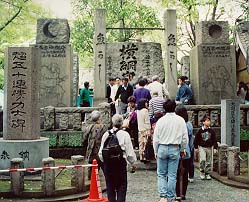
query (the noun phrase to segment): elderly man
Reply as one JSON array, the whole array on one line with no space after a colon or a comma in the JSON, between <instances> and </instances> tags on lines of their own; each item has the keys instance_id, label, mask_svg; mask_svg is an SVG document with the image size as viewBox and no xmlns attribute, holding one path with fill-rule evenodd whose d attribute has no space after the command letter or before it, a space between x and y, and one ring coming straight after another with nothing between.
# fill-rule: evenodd
<instances>
[{"instance_id":1,"label":"elderly man","mask_svg":"<svg viewBox=\"0 0 249 202\"><path fill-rule=\"evenodd\" d=\"M84 124L83 126L82 130L85 135L83 141L83 146L87 146L85 157L88 163L92 164L93 159L96 159L98 164L98 167L102 169L104 171L103 163L99 160L98 153L101 144L101 140L104 133L107 129L107 125L106 127L101 121L101 114L99 111L95 110L91 113L91 119L93 123L93 124ZM91 175L91 169L89 166L88 173L88 179L90 179ZM86 125L88 126L84 127Z\"/></svg>"},{"instance_id":2,"label":"elderly man","mask_svg":"<svg viewBox=\"0 0 249 202\"><path fill-rule=\"evenodd\" d=\"M163 117L158 120L155 128L154 135L153 144L155 155L157 159L157 165L158 187L158 191L160 195L160 202L170 202L175 200L176 179L179 159L180 155L185 157L185 149L188 142L188 134L186 124L183 118L175 114L175 110L176 104L174 100L167 100L164 104L164 108L166 113Z\"/></svg>"},{"instance_id":3,"label":"elderly man","mask_svg":"<svg viewBox=\"0 0 249 202\"><path fill-rule=\"evenodd\" d=\"M156 75L155 74L152 78L152 84L151 82L148 86L149 91L150 89L151 97L153 92L158 92L158 96L167 99L165 98L169 98L169 94L167 90L166 89L163 84L161 84L158 76Z\"/></svg>"},{"instance_id":4,"label":"elderly man","mask_svg":"<svg viewBox=\"0 0 249 202\"><path fill-rule=\"evenodd\" d=\"M99 152L99 156L102 162L103 160L103 149L111 135L116 135L123 154L118 164L115 160L115 163L109 162L104 161L104 167L107 189L107 193L109 202L126 202L127 182L127 161L132 165L130 169L135 170L135 166L133 165L137 159L135 153L133 149L132 143L128 132L121 130L123 123L123 119L121 115L115 114L112 118L113 128L105 133L102 138L101 145Z\"/></svg>"}]
</instances>

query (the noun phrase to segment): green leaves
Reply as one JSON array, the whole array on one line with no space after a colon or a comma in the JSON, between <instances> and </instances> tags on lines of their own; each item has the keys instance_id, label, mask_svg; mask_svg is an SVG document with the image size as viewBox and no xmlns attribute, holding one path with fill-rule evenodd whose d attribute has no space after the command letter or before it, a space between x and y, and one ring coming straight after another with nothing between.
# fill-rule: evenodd
<instances>
[{"instance_id":1,"label":"green leaves","mask_svg":"<svg viewBox=\"0 0 249 202\"><path fill-rule=\"evenodd\" d=\"M74 0L73 4L74 12L76 16L76 20L74 21L71 33L71 42L83 61L89 60L88 59L93 56L93 45L94 23L94 13L95 9L100 8L105 8L107 12L107 16L106 23L107 28L115 28L119 27L134 28L159 27L160 23L155 14L154 10L150 8L143 5L138 5L135 0L97 0ZM109 29L107 32L107 42L122 41L128 41L137 37L145 34L145 31L141 30L116 30ZM86 66L91 66L92 64L83 63Z\"/></svg>"}]
</instances>

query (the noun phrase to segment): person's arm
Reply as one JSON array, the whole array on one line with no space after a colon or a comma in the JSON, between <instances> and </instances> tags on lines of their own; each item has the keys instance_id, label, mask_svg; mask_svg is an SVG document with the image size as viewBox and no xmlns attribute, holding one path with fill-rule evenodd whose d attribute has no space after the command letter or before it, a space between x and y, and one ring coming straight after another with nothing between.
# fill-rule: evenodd
<instances>
[{"instance_id":1,"label":"person's arm","mask_svg":"<svg viewBox=\"0 0 249 202\"><path fill-rule=\"evenodd\" d=\"M115 96L115 101L118 99L120 94L121 94L121 90L122 86L119 86L117 92Z\"/></svg>"},{"instance_id":2,"label":"person's arm","mask_svg":"<svg viewBox=\"0 0 249 202\"><path fill-rule=\"evenodd\" d=\"M178 101L180 101L180 87L177 92L175 100Z\"/></svg>"},{"instance_id":3,"label":"person's arm","mask_svg":"<svg viewBox=\"0 0 249 202\"><path fill-rule=\"evenodd\" d=\"M106 98L110 98L111 92L111 87L108 85L106 88Z\"/></svg>"},{"instance_id":4,"label":"person's arm","mask_svg":"<svg viewBox=\"0 0 249 202\"><path fill-rule=\"evenodd\" d=\"M127 161L131 164L134 164L137 160L136 155L134 151L133 147L129 134L127 133L124 138L126 139L124 139L125 143L125 153L127 157Z\"/></svg>"},{"instance_id":5,"label":"person's arm","mask_svg":"<svg viewBox=\"0 0 249 202\"><path fill-rule=\"evenodd\" d=\"M182 138L180 150L181 152L185 151L187 146L189 142L188 136L188 132L186 124L184 120L181 121L183 121L182 124Z\"/></svg>"},{"instance_id":6,"label":"person's arm","mask_svg":"<svg viewBox=\"0 0 249 202\"><path fill-rule=\"evenodd\" d=\"M101 145L99 150L98 155L101 161L103 162L102 150L103 150L104 145L105 141L107 138L109 134L108 135L108 131L106 132L105 132L101 140Z\"/></svg>"},{"instance_id":7,"label":"person's arm","mask_svg":"<svg viewBox=\"0 0 249 202\"><path fill-rule=\"evenodd\" d=\"M149 104L149 116L152 120L154 114L152 102L150 99Z\"/></svg>"},{"instance_id":8,"label":"person's arm","mask_svg":"<svg viewBox=\"0 0 249 202\"><path fill-rule=\"evenodd\" d=\"M186 88L187 98L189 102L192 98L193 94L192 95L192 90L188 87Z\"/></svg>"},{"instance_id":9,"label":"person's arm","mask_svg":"<svg viewBox=\"0 0 249 202\"><path fill-rule=\"evenodd\" d=\"M157 156L159 143L159 139L158 136L160 132L160 120L159 120L156 125L154 130L153 139L153 145L155 156L156 158Z\"/></svg>"},{"instance_id":10,"label":"person's arm","mask_svg":"<svg viewBox=\"0 0 249 202\"><path fill-rule=\"evenodd\" d=\"M200 137L201 129L199 129L195 136L194 143L194 148L198 150L199 143L200 141Z\"/></svg>"}]
</instances>

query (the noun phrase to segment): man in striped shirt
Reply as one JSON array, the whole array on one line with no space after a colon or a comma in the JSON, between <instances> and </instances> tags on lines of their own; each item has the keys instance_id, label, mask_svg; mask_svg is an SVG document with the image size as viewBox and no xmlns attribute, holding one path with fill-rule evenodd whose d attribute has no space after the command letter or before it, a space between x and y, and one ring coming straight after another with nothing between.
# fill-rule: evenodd
<instances>
[{"instance_id":1,"label":"man in striped shirt","mask_svg":"<svg viewBox=\"0 0 249 202\"><path fill-rule=\"evenodd\" d=\"M154 91L153 93L152 91L152 98L149 102L149 114L151 122L151 123L155 123L162 115L163 117L164 112L163 103L165 102L164 98L160 97L159 98L159 94L158 91Z\"/></svg>"}]
</instances>

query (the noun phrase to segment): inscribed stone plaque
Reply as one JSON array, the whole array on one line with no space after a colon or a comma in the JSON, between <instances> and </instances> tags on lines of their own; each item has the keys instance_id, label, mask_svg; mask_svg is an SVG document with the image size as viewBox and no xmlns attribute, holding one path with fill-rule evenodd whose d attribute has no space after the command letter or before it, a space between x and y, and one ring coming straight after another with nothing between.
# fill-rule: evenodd
<instances>
[{"instance_id":1,"label":"inscribed stone plaque","mask_svg":"<svg viewBox=\"0 0 249 202\"><path fill-rule=\"evenodd\" d=\"M76 52L75 54L74 52L73 57L73 89L72 102L72 106L75 107L77 106L77 100L78 96L79 92L78 94L79 78L79 58Z\"/></svg>"},{"instance_id":2,"label":"inscribed stone plaque","mask_svg":"<svg viewBox=\"0 0 249 202\"><path fill-rule=\"evenodd\" d=\"M3 136L4 140L32 140L40 138L40 108L38 99L39 87L39 79L36 78L40 73L40 52L37 48L31 47L11 47L6 49L5 72L5 90L3 121Z\"/></svg>"},{"instance_id":3,"label":"inscribed stone plaque","mask_svg":"<svg viewBox=\"0 0 249 202\"><path fill-rule=\"evenodd\" d=\"M67 44L38 44L34 45L41 50L41 73L39 77L40 81L40 103L41 107L51 106L58 107L67 107L72 106L73 84L73 63L72 50L71 45Z\"/></svg>"},{"instance_id":4,"label":"inscribed stone plaque","mask_svg":"<svg viewBox=\"0 0 249 202\"><path fill-rule=\"evenodd\" d=\"M222 144L226 144L229 146L235 146L240 147L240 101L235 99L229 99L225 100L221 100L221 142Z\"/></svg>"},{"instance_id":5,"label":"inscribed stone plaque","mask_svg":"<svg viewBox=\"0 0 249 202\"><path fill-rule=\"evenodd\" d=\"M38 19L37 22L37 30L36 43L39 44L58 43L69 43L70 35L70 30L69 25L67 19Z\"/></svg>"},{"instance_id":6,"label":"inscribed stone plaque","mask_svg":"<svg viewBox=\"0 0 249 202\"><path fill-rule=\"evenodd\" d=\"M164 78L164 72L162 56L161 44L157 43L134 43L136 42L130 43L108 43L107 46L106 58L107 64L106 63L107 73L107 78L120 76L120 77L128 76L131 72L135 77L142 76L146 76L149 80L154 75L158 75L161 80Z\"/></svg>"}]
</instances>

